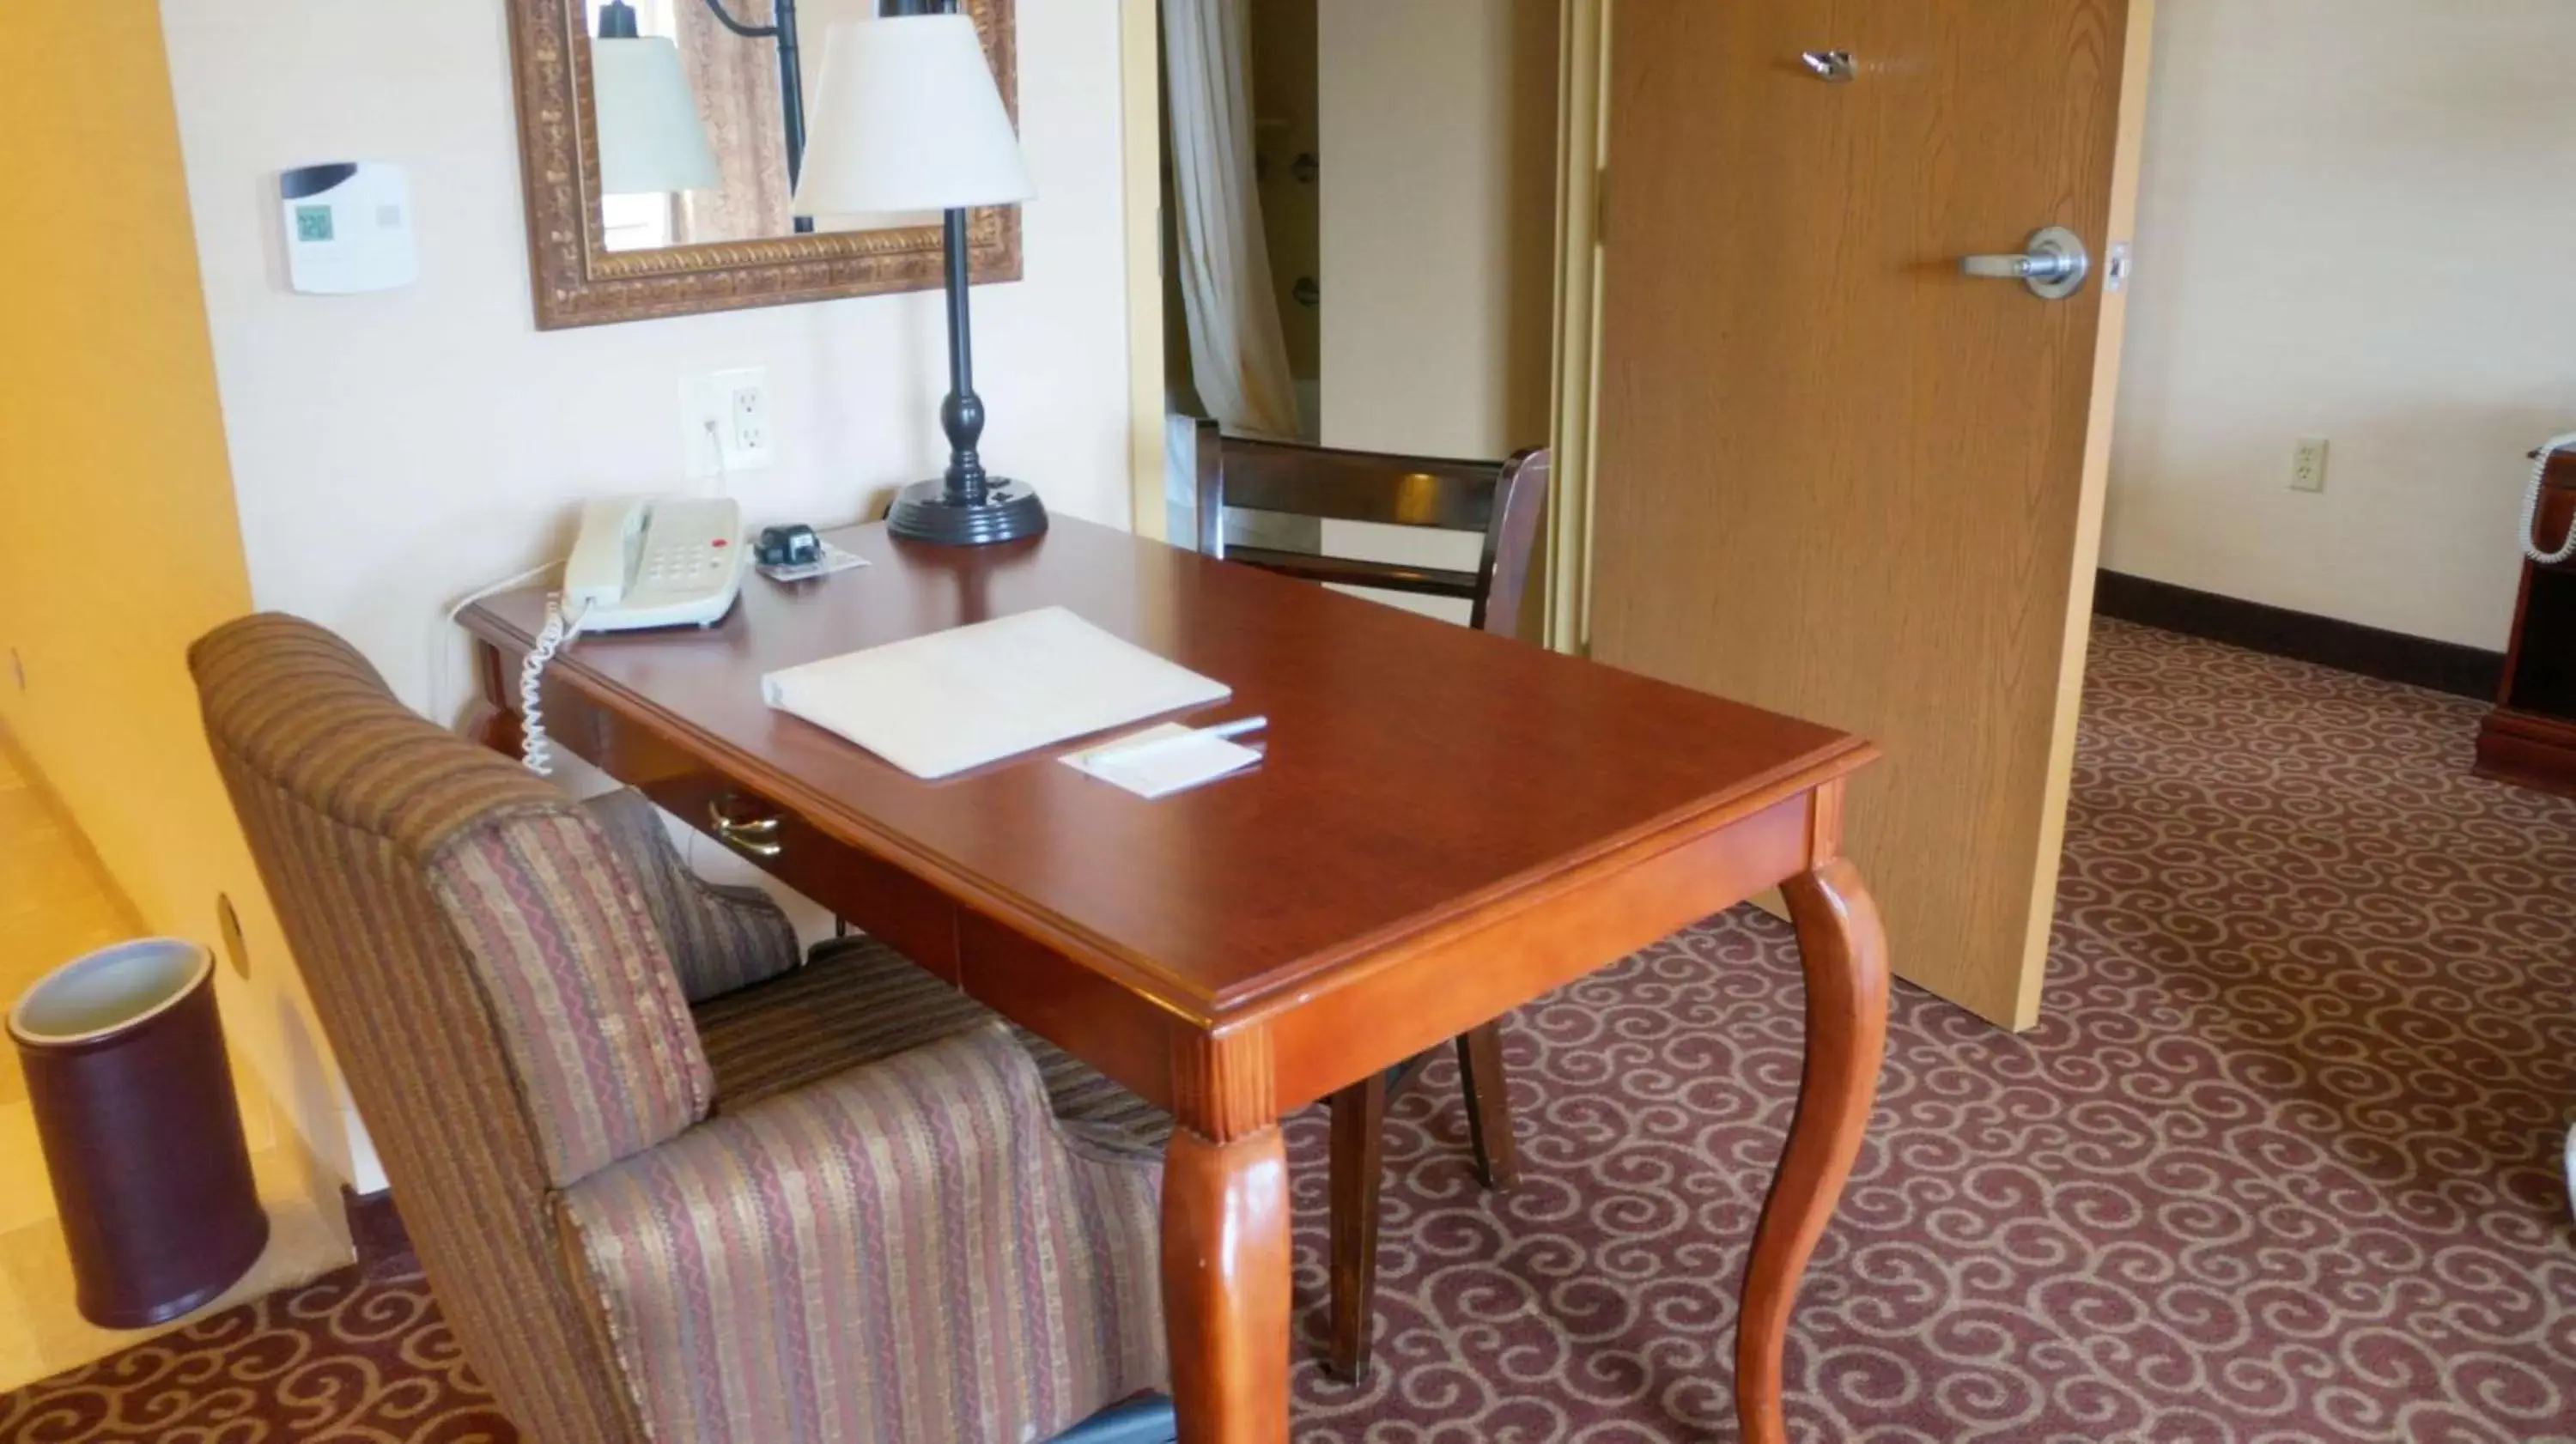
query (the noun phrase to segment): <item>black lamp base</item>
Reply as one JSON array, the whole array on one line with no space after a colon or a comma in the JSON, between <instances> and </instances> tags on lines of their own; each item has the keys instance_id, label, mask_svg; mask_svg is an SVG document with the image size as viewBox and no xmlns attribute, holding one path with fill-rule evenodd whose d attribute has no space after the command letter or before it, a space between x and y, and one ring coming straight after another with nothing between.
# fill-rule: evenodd
<instances>
[{"instance_id":1,"label":"black lamp base","mask_svg":"<svg viewBox=\"0 0 2576 1444\"><path fill-rule=\"evenodd\" d=\"M1022 482L1001 477L988 480L984 502L970 505L951 498L945 480L933 479L909 485L899 491L888 515L890 532L896 537L942 545L985 545L1019 540L1042 534L1048 527L1048 514L1034 489Z\"/></svg>"}]
</instances>

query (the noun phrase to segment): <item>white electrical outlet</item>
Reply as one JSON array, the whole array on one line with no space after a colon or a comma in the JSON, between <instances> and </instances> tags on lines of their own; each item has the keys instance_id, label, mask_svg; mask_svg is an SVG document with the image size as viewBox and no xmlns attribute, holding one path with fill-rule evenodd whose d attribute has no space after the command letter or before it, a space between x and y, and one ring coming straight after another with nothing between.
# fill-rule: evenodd
<instances>
[{"instance_id":1,"label":"white electrical outlet","mask_svg":"<svg viewBox=\"0 0 2576 1444\"><path fill-rule=\"evenodd\" d=\"M2313 493L2322 492L2326 486L2328 463L2329 441L2322 437L2309 437L2299 439L2294 450L2291 490Z\"/></svg>"},{"instance_id":2,"label":"white electrical outlet","mask_svg":"<svg viewBox=\"0 0 2576 1444\"><path fill-rule=\"evenodd\" d=\"M731 435L725 439L732 455L748 458L757 456L759 465L766 465L769 458L769 436L765 387L757 385L736 388L731 395Z\"/></svg>"},{"instance_id":3,"label":"white electrical outlet","mask_svg":"<svg viewBox=\"0 0 2576 1444\"><path fill-rule=\"evenodd\" d=\"M721 475L770 467L775 459L764 368L752 367L706 373L684 379L681 388L681 415L686 476L694 479L712 479Z\"/></svg>"}]
</instances>

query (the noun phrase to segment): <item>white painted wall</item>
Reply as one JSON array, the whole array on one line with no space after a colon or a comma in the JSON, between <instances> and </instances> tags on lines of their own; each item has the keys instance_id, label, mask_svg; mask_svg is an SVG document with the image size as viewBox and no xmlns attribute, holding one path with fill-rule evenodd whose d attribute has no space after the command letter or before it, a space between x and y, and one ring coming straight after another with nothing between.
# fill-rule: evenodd
<instances>
[{"instance_id":1,"label":"white painted wall","mask_svg":"<svg viewBox=\"0 0 2576 1444\"><path fill-rule=\"evenodd\" d=\"M463 700L462 648L439 618L449 599L559 553L579 497L671 488L682 474L677 393L683 375L736 365L767 367L780 464L733 480L750 519L851 520L872 490L935 473L946 458L935 415L946 377L939 298L930 292L539 334L533 326L504 10L500 4L352 5L335 0L165 0L165 22L254 598L334 626L359 645L410 703L451 707ZM982 447L989 463L1035 482L1057 513L1126 524L1127 376L1117 0L1037 0L1019 5L1022 132L1039 194L1025 206L1025 280L975 292L977 381L993 417ZM280 167L343 158L387 159L409 167L422 261L420 283L399 292L341 299L294 296L279 279L273 179Z\"/></svg>"},{"instance_id":2,"label":"white painted wall","mask_svg":"<svg viewBox=\"0 0 2576 1444\"><path fill-rule=\"evenodd\" d=\"M442 614L463 593L561 554L581 497L675 488L682 473L677 397L682 376L735 365L767 367L779 465L733 479L750 520L854 520L871 492L937 472L946 457L935 414L946 380L940 301L930 292L542 334L533 327L504 6L485 0L393 5L337 0L163 0L164 21L243 541L255 604L319 620L358 644L408 703L450 716L466 701L465 650ZM1025 207L1024 281L975 292L978 386L992 413L983 453L998 468L1034 481L1057 514L1126 525L1129 414L1118 0L1025 0L1018 6L1021 130L1039 195ZM421 280L406 290L363 297L297 297L281 283L274 182L280 168L342 158L393 161L409 168L421 257ZM298 988L271 984L288 1057L327 1057ZM351 1127L347 1150L319 1145L365 1189L382 1184L362 1129ZM302 1117L309 1135L338 1122Z\"/></svg>"},{"instance_id":3,"label":"white painted wall","mask_svg":"<svg viewBox=\"0 0 2576 1444\"><path fill-rule=\"evenodd\" d=\"M1320 0L1318 7L1318 127L1321 144L1321 418L1325 445L1449 456L1495 456L1544 440L1553 236L1554 0L1404 0ZM1536 167L1520 166L1536 138Z\"/></svg>"},{"instance_id":4,"label":"white painted wall","mask_svg":"<svg viewBox=\"0 0 2576 1444\"><path fill-rule=\"evenodd\" d=\"M1553 282L1556 0L1318 0L1317 83L1320 148L1320 436L1328 447L1495 460L1547 438ZM1322 546L1330 554L1473 569L1481 548L1475 536L1327 522ZM1369 592L1395 605L1463 622L1466 603Z\"/></svg>"},{"instance_id":5,"label":"white painted wall","mask_svg":"<svg viewBox=\"0 0 2576 1444\"><path fill-rule=\"evenodd\" d=\"M2505 643L2518 566L2512 535L2529 447L2576 424L2576 242L2576 4L2551 0L2161 0L2133 302L2102 559L2110 569L2426 637L2498 649ZM2332 438L2329 486L2317 496L2287 490L2293 444L2305 434Z\"/></svg>"}]
</instances>

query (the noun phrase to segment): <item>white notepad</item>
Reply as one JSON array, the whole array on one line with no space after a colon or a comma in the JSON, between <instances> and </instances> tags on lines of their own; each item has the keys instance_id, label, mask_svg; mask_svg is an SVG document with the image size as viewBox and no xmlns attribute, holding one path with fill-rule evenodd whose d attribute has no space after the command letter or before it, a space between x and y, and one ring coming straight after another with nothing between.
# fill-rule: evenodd
<instances>
[{"instance_id":1,"label":"white notepad","mask_svg":"<svg viewBox=\"0 0 2576 1444\"><path fill-rule=\"evenodd\" d=\"M1177 723L1164 723L1061 756L1062 763L1148 799L1158 798L1224 777L1262 761L1261 752Z\"/></svg>"},{"instance_id":2,"label":"white notepad","mask_svg":"<svg viewBox=\"0 0 2576 1444\"><path fill-rule=\"evenodd\" d=\"M1061 607L1051 607L910 639L771 673L761 679L764 701L864 747L918 778L936 779L1064 740L1163 713L1225 699L1232 689L1116 637Z\"/></svg>"}]
</instances>

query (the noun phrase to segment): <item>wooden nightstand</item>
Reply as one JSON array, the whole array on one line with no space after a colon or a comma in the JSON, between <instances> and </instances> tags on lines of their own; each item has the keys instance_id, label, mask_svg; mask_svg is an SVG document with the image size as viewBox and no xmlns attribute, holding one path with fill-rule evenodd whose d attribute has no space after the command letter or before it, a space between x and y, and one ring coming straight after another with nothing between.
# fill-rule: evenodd
<instances>
[{"instance_id":1,"label":"wooden nightstand","mask_svg":"<svg viewBox=\"0 0 2576 1444\"><path fill-rule=\"evenodd\" d=\"M2481 776L2576 797L2576 559L2552 568L2526 563L2497 707L2482 722L2477 740L2475 773ZM2562 545L2576 516L2576 455L2562 453L2550 459L2538 531L2542 545L2551 551Z\"/></svg>"}]
</instances>

